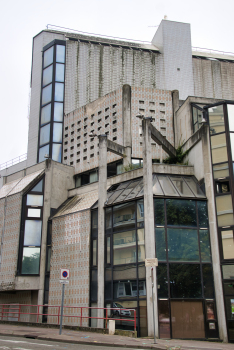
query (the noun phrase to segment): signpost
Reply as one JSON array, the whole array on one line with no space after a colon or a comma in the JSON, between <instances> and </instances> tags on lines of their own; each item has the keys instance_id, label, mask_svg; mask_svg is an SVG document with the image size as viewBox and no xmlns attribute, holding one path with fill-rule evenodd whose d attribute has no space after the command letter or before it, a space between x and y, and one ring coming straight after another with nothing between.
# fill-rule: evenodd
<instances>
[{"instance_id":1,"label":"signpost","mask_svg":"<svg viewBox=\"0 0 234 350\"><path fill-rule=\"evenodd\" d=\"M62 330L63 314L64 296L65 288L65 284L69 284L70 269L62 269L61 267L60 272L60 283L62 283L62 294L61 309L60 326L59 336L60 334L61 336Z\"/></svg>"},{"instance_id":2,"label":"signpost","mask_svg":"<svg viewBox=\"0 0 234 350\"><path fill-rule=\"evenodd\" d=\"M154 305L154 297L153 290L154 286L153 269L154 265L155 267L158 266L158 259L156 258L147 258L149 259L145 259L145 266L147 267L151 267L151 275L152 291L152 295L153 311L153 321L154 327L153 325L154 331L154 344L156 344L155 329L155 322Z\"/></svg>"}]
</instances>

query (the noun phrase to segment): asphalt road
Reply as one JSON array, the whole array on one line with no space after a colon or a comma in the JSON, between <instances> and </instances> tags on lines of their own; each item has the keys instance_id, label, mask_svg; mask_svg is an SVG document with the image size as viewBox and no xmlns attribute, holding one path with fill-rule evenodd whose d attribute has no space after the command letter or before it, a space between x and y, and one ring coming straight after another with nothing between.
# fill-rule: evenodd
<instances>
[{"instance_id":1,"label":"asphalt road","mask_svg":"<svg viewBox=\"0 0 234 350\"><path fill-rule=\"evenodd\" d=\"M119 347L109 347L90 345L77 344L57 342L39 340L20 337L0 336L0 349L7 350L11 349L14 350L37 350L41 349L48 350L99 350L117 349ZM127 350L127 348L125 348L121 347L122 350Z\"/></svg>"}]
</instances>

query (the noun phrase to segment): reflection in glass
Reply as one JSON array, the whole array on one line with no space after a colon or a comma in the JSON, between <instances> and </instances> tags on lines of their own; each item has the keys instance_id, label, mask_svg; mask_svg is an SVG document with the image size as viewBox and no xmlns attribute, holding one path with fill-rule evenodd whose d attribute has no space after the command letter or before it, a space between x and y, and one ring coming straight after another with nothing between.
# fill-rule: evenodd
<instances>
[{"instance_id":1,"label":"reflection in glass","mask_svg":"<svg viewBox=\"0 0 234 350\"><path fill-rule=\"evenodd\" d=\"M216 199L216 206L217 212L218 226L220 227L234 224L233 214L232 201L231 195L224 195L222 196L217 196Z\"/></svg>"},{"instance_id":2,"label":"reflection in glass","mask_svg":"<svg viewBox=\"0 0 234 350\"><path fill-rule=\"evenodd\" d=\"M164 203L164 199L158 198L154 198L154 213L155 225L161 226L160 225L164 226L165 222L165 218Z\"/></svg>"},{"instance_id":3,"label":"reflection in glass","mask_svg":"<svg viewBox=\"0 0 234 350\"><path fill-rule=\"evenodd\" d=\"M213 274L212 265L210 264L203 264L202 267L203 279L204 293L204 297L207 298L214 298L214 291Z\"/></svg>"},{"instance_id":4,"label":"reflection in glass","mask_svg":"<svg viewBox=\"0 0 234 350\"><path fill-rule=\"evenodd\" d=\"M40 220L25 220L24 240L24 246L40 246L41 240L41 235L42 221Z\"/></svg>"},{"instance_id":5,"label":"reflection in glass","mask_svg":"<svg viewBox=\"0 0 234 350\"><path fill-rule=\"evenodd\" d=\"M157 275L158 293L158 298L168 298L168 281L167 270L167 266L168 265L159 263L157 269L156 268Z\"/></svg>"},{"instance_id":6,"label":"reflection in glass","mask_svg":"<svg viewBox=\"0 0 234 350\"><path fill-rule=\"evenodd\" d=\"M43 204L43 195L38 195L28 194L27 197L26 205L29 206L42 206Z\"/></svg>"},{"instance_id":7,"label":"reflection in glass","mask_svg":"<svg viewBox=\"0 0 234 350\"><path fill-rule=\"evenodd\" d=\"M205 201L197 201L198 213L199 228L200 227L208 228L208 219L207 206L207 202Z\"/></svg>"},{"instance_id":8,"label":"reflection in glass","mask_svg":"<svg viewBox=\"0 0 234 350\"><path fill-rule=\"evenodd\" d=\"M215 318L215 305L214 301L210 301L208 302L207 300L206 304L206 308L207 320L214 320Z\"/></svg>"},{"instance_id":9,"label":"reflection in glass","mask_svg":"<svg viewBox=\"0 0 234 350\"><path fill-rule=\"evenodd\" d=\"M136 235L135 231L126 231L128 232L123 232L114 234L113 237L113 264L115 265L124 264L135 263L136 261Z\"/></svg>"},{"instance_id":10,"label":"reflection in glass","mask_svg":"<svg viewBox=\"0 0 234 350\"><path fill-rule=\"evenodd\" d=\"M63 103L61 103L55 102L54 105L54 121L61 122L63 121Z\"/></svg>"},{"instance_id":11,"label":"reflection in glass","mask_svg":"<svg viewBox=\"0 0 234 350\"><path fill-rule=\"evenodd\" d=\"M224 294L227 295L233 295L234 297L234 282L226 282L228 283L224 283Z\"/></svg>"},{"instance_id":12,"label":"reflection in glass","mask_svg":"<svg viewBox=\"0 0 234 350\"><path fill-rule=\"evenodd\" d=\"M218 181L220 182L216 182L216 189L218 194L225 193L231 192L230 191L229 181Z\"/></svg>"},{"instance_id":13,"label":"reflection in glass","mask_svg":"<svg viewBox=\"0 0 234 350\"><path fill-rule=\"evenodd\" d=\"M147 301L145 300L139 300L139 316L140 332L139 336L142 337L147 337L148 335L147 315Z\"/></svg>"},{"instance_id":14,"label":"reflection in glass","mask_svg":"<svg viewBox=\"0 0 234 350\"><path fill-rule=\"evenodd\" d=\"M228 163L224 163L222 164L214 165L213 168L213 173L214 179L222 178L224 177L228 177L229 175L229 170Z\"/></svg>"},{"instance_id":15,"label":"reflection in glass","mask_svg":"<svg viewBox=\"0 0 234 350\"><path fill-rule=\"evenodd\" d=\"M209 113L209 117L210 133L211 135L225 131L224 118L223 105L219 105L221 106L215 106L208 109Z\"/></svg>"},{"instance_id":16,"label":"reflection in glass","mask_svg":"<svg viewBox=\"0 0 234 350\"><path fill-rule=\"evenodd\" d=\"M65 65L63 64L58 64L57 62L56 67L55 81L62 82L64 82L64 71Z\"/></svg>"},{"instance_id":17,"label":"reflection in glass","mask_svg":"<svg viewBox=\"0 0 234 350\"><path fill-rule=\"evenodd\" d=\"M112 208L106 208L105 211L105 224L106 234L111 233L112 223Z\"/></svg>"},{"instance_id":18,"label":"reflection in glass","mask_svg":"<svg viewBox=\"0 0 234 350\"><path fill-rule=\"evenodd\" d=\"M189 188L185 181L180 177L170 176L172 177L170 177L173 184L176 188L180 195L190 197L194 197L194 195L190 189Z\"/></svg>"},{"instance_id":19,"label":"reflection in glass","mask_svg":"<svg viewBox=\"0 0 234 350\"><path fill-rule=\"evenodd\" d=\"M56 45L56 62L65 63L65 45Z\"/></svg>"},{"instance_id":20,"label":"reflection in glass","mask_svg":"<svg viewBox=\"0 0 234 350\"><path fill-rule=\"evenodd\" d=\"M165 233L165 229L163 228L157 228L156 226L155 230L155 234L156 248L156 258L160 261L166 261L166 250Z\"/></svg>"},{"instance_id":21,"label":"reflection in glass","mask_svg":"<svg viewBox=\"0 0 234 350\"><path fill-rule=\"evenodd\" d=\"M218 163L226 162L228 159L227 155L226 138L225 134L220 134L211 137L211 142L212 160L213 164Z\"/></svg>"},{"instance_id":22,"label":"reflection in glass","mask_svg":"<svg viewBox=\"0 0 234 350\"><path fill-rule=\"evenodd\" d=\"M105 271L105 292L104 290L105 295L105 299L112 299L112 268L106 268Z\"/></svg>"},{"instance_id":23,"label":"reflection in glass","mask_svg":"<svg viewBox=\"0 0 234 350\"><path fill-rule=\"evenodd\" d=\"M51 118L51 104L49 104L47 105L41 109L41 125L46 124L46 123L50 122Z\"/></svg>"},{"instance_id":24,"label":"reflection in glass","mask_svg":"<svg viewBox=\"0 0 234 350\"><path fill-rule=\"evenodd\" d=\"M41 215L41 209L36 209L28 208L28 215L26 216L31 217L40 217Z\"/></svg>"},{"instance_id":25,"label":"reflection in glass","mask_svg":"<svg viewBox=\"0 0 234 350\"><path fill-rule=\"evenodd\" d=\"M234 295L230 296L226 296L225 299L226 312L226 316L228 320L233 320L234 318ZM234 336L232 339L234 340Z\"/></svg>"},{"instance_id":26,"label":"reflection in glass","mask_svg":"<svg viewBox=\"0 0 234 350\"><path fill-rule=\"evenodd\" d=\"M93 240L93 266L96 266L97 264L97 240L95 240L97 239Z\"/></svg>"},{"instance_id":27,"label":"reflection in glass","mask_svg":"<svg viewBox=\"0 0 234 350\"><path fill-rule=\"evenodd\" d=\"M39 163L43 161L45 161L45 157L44 157L46 154L49 155L49 145L47 145L45 146L40 148L39 151Z\"/></svg>"},{"instance_id":28,"label":"reflection in glass","mask_svg":"<svg viewBox=\"0 0 234 350\"><path fill-rule=\"evenodd\" d=\"M161 339L164 338L170 338L170 319L169 304L168 300L159 300L158 303L159 324L159 334Z\"/></svg>"},{"instance_id":29,"label":"reflection in glass","mask_svg":"<svg viewBox=\"0 0 234 350\"><path fill-rule=\"evenodd\" d=\"M53 69L53 65L52 65L47 68L43 70L43 86L45 86L52 82Z\"/></svg>"},{"instance_id":30,"label":"reflection in glass","mask_svg":"<svg viewBox=\"0 0 234 350\"><path fill-rule=\"evenodd\" d=\"M60 144L53 144L52 149L52 160L59 162L61 162L61 157L62 145Z\"/></svg>"},{"instance_id":31,"label":"reflection in glass","mask_svg":"<svg viewBox=\"0 0 234 350\"><path fill-rule=\"evenodd\" d=\"M230 104L227 104L228 117L229 125L229 131L233 131L234 133L234 105Z\"/></svg>"},{"instance_id":32,"label":"reflection in glass","mask_svg":"<svg viewBox=\"0 0 234 350\"><path fill-rule=\"evenodd\" d=\"M52 97L52 84L49 85L42 89L42 105L46 104L50 102Z\"/></svg>"},{"instance_id":33,"label":"reflection in glass","mask_svg":"<svg viewBox=\"0 0 234 350\"><path fill-rule=\"evenodd\" d=\"M63 102L64 96L64 84L62 83L55 83L55 101Z\"/></svg>"},{"instance_id":34,"label":"reflection in glass","mask_svg":"<svg viewBox=\"0 0 234 350\"><path fill-rule=\"evenodd\" d=\"M234 265L224 265L222 266L223 274L223 279L234 279Z\"/></svg>"},{"instance_id":35,"label":"reflection in glass","mask_svg":"<svg viewBox=\"0 0 234 350\"><path fill-rule=\"evenodd\" d=\"M54 123L53 126L53 142L57 142L61 143L62 141L62 130L63 124L61 123Z\"/></svg>"},{"instance_id":36,"label":"reflection in glass","mask_svg":"<svg viewBox=\"0 0 234 350\"><path fill-rule=\"evenodd\" d=\"M201 280L200 269L200 264L169 264L170 285L171 295L172 298L202 298Z\"/></svg>"},{"instance_id":37,"label":"reflection in glass","mask_svg":"<svg viewBox=\"0 0 234 350\"><path fill-rule=\"evenodd\" d=\"M191 200L169 199L166 200L167 216L167 224L169 225L184 226L197 226L196 215L196 210L195 201Z\"/></svg>"},{"instance_id":38,"label":"reflection in glass","mask_svg":"<svg viewBox=\"0 0 234 350\"><path fill-rule=\"evenodd\" d=\"M45 51L44 54L44 68L51 64L53 61L53 45L52 47Z\"/></svg>"},{"instance_id":39,"label":"reflection in glass","mask_svg":"<svg viewBox=\"0 0 234 350\"><path fill-rule=\"evenodd\" d=\"M91 233L92 237L96 237L98 233L98 211L96 210L91 212L92 222L92 231Z\"/></svg>"},{"instance_id":40,"label":"reflection in glass","mask_svg":"<svg viewBox=\"0 0 234 350\"><path fill-rule=\"evenodd\" d=\"M199 254L198 241L197 230L191 229L174 229L168 228L167 232L168 242L168 257L169 261L199 261Z\"/></svg>"},{"instance_id":41,"label":"reflection in glass","mask_svg":"<svg viewBox=\"0 0 234 350\"><path fill-rule=\"evenodd\" d=\"M90 180L90 184L91 183L98 181L98 171L96 170L89 173Z\"/></svg>"},{"instance_id":42,"label":"reflection in glass","mask_svg":"<svg viewBox=\"0 0 234 350\"><path fill-rule=\"evenodd\" d=\"M232 153L232 159L234 162L234 133L231 133L229 134L230 136L231 149Z\"/></svg>"},{"instance_id":43,"label":"reflection in glass","mask_svg":"<svg viewBox=\"0 0 234 350\"><path fill-rule=\"evenodd\" d=\"M127 229L131 229L135 228L135 204L134 202L130 203L123 204L113 207L113 231L115 232L119 230Z\"/></svg>"},{"instance_id":44,"label":"reflection in glass","mask_svg":"<svg viewBox=\"0 0 234 350\"><path fill-rule=\"evenodd\" d=\"M167 176L159 175L158 174L158 178L161 186L163 190L165 195L178 196L178 194L174 187L173 188L172 184Z\"/></svg>"},{"instance_id":45,"label":"reflection in glass","mask_svg":"<svg viewBox=\"0 0 234 350\"><path fill-rule=\"evenodd\" d=\"M137 280L121 280L113 283L114 297L115 299L124 298L136 298L137 296ZM144 286L143 287L142 294L145 295L146 295L146 291L145 282L143 282Z\"/></svg>"},{"instance_id":46,"label":"reflection in glass","mask_svg":"<svg viewBox=\"0 0 234 350\"><path fill-rule=\"evenodd\" d=\"M32 188L34 189L31 189L31 192L42 192L43 186L43 180L41 180L37 185Z\"/></svg>"},{"instance_id":47,"label":"reflection in glass","mask_svg":"<svg viewBox=\"0 0 234 350\"><path fill-rule=\"evenodd\" d=\"M199 233L200 241L201 259L202 262L210 262L211 260L210 239L209 241L209 231L207 230L200 230Z\"/></svg>"},{"instance_id":48,"label":"reflection in glass","mask_svg":"<svg viewBox=\"0 0 234 350\"><path fill-rule=\"evenodd\" d=\"M144 194L143 184L143 180L141 180L138 184L126 198L126 201L130 199L135 198L137 195L138 197Z\"/></svg>"},{"instance_id":49,"label":"reflection in glass","mask_svg":"<svg viewBox=\"0 0 234 350\"><path fill-rule=\"evenodd\" d=\"M138 248L138 262L145 261L145 248L144 233L144 229L138 229L137 232Z\"/></svg>"},{"instance_id":50,"label":"reflection in glass","mask_svg":"<svg viewBox=\"0 0 234 350\"><path fill-rule=\"evenodd\" d=\"M125 321L119 320L121 321L115 320L115 325L116 329L133 330L134 330L134 326L132 321L134 320L134 310L127 310L125 311L120 309L133 309L137 310L138 309L137 305L137 301L131 300L131 299L127 301L119 300L114 300L113 303L112 308L113 306L114 310L112 310L112 317L117 319L121 318ZM127 320L132 320L130 321Z\"/></svg>"},{"instance_id":51,"label":"reflection in glass","mask_svg":"<svg viewBox=\"0 0 234 350\"><path fill-rule=\"evenodd\" d=\"M131 182L130 182L126 188L124 190L117 199L118 203L119 202L126 200L127 196L132 192L134 187L136 187L139 182L139 180L135 180ZM119 187L120 190L121 186L121 184ZM115 201L116 203L116 200Z\"/></svg>"},{"instance_id":52,"label":"reflection in glass","mask_svg":"<svg viewBox=\"0 0 234 350\"><path fill-rule=\"evenodd\" d=\"M226 259L234 259L234 241L233 230L229 230L227 231L221 231L222 246L223 252L223 258Z\"/></svg>"},{"instance_id":53,"label":"reflection in glass","mask_svg":"<svg viewBox=\"0 0 234 350\"><path fill-rule=\"evenodd\" d=\"M40 145L42 145L48 143L49 143L50 139L50 124L48 124L46 125L42 127L41 126L40 133Z\"/></svg>"},{"instance_id":54,"label":"reflection in glass","mask_svg":"<svg viewBox=\"0 0 234 350\"><path fill-rule=\"evenodd\" d=\"M140 227L144 227L144 200L142 199L137 201L137 226Z\"/></svg>"},{"instance_id":55,"label":"reflection in glass","mask_svg":"<svg viewBox=\"0 0 234 350\"><path fill-rule=\"evenodd\" d=\"M39 270L40 254L40 248L30 248L27 247L23 248L22 270L21 273L24 274L39 274Z\"/></svg>"},{"instance_id":56,"label":"reflection in glass","mask_svg":"<svg viewBox=\"0 0 234 350\"><path fill-rule=\"evenodd\" d=\"M156 195L163 195L163 193L158 180L155 174L153 174L153 194Z\"/></svg>"},{"instance_id":57,"label":"reflection in glass","mask_svg":"<svg viewBox=\"0 0 234 350\"><path fill-rule=\"evenodd\" d=\"M122 279L126 280L130 279L134 280L137 278L136 275L136 265L121 265L123 266L119 266L113 267L113 279L114 281L118 281Z\"/></svg>"},{"instance_id":58,"label":"reflection in glass","mask_svg":"<svg viewBox=\"0 0 234 350\"><path fill-rule=\"evenodd\" d=\"M192 191L195 195L196 197L205 198L205 196L200 187L198 183L192 178L187 177L185 178L186 182Z\"/></svg>"},{"instance_id":59,"label":"reflection in glass","mask_svg":"<svg viewBox=\"0 0 234 350\"><path fill-rule=\"evenodd\" d=\"M110 237L107 237L107 254L106 252L107 258L107 264L110 264L111 260L110 262Z\"/></svg>"}]
</instances>

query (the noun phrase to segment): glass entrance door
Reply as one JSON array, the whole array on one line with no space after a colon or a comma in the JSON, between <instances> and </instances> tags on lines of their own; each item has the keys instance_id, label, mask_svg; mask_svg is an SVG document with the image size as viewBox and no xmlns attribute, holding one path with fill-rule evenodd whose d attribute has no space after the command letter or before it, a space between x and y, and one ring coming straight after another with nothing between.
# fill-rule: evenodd
<instances>
[{"instance_id":1,"label":"glass entrance door","mask_svg":"<svg viewBox=\"0 0 234 350\"><path fill-rule=\"evenodd\" d=\"M171 314L172 334L172 338L194 339L198 338L200 339L205 338L205 330L203 310L203 306L202 301L171 301Z\"/></svg>"}]
</instances>

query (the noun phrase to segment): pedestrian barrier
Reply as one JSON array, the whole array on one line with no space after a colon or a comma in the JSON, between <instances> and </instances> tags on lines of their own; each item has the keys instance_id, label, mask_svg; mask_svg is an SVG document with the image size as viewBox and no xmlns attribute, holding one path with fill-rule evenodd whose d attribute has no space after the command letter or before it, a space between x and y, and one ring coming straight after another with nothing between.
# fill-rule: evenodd
<instances>
[{"instance_id":1,"label":"pedestrian barrier","mask_svg":"<svg viewBox=\"0 0 234 350\"><path fill-rule=\"evenodd\" d=\"M82 323L84 319L103 319L105 322L105 328L107 328L109 319L110 320L125 322L132 322L134 327L134 331L136 331L136 309L112 308L84 307L74 306L64 306L64 311L63 318L76 318L80 319L80 327L82 327ZM57 324L60 325L61 310L61 306L55 305L43 305L21 304L0 304L0 320L4 321L15 321L19 322L22 321L21 315L35 315L37 323L41 322L39 318L41 316L52 316L57 318ZM103 310L104 317L86 316L84 311L88 310L87 311L91 314L91 310ZM26 312L21 309L24 307L32 307L36 308L37 312ZM67 315L66 312L68 310L76 310L80 315ZM50 313L40 312L40 307L41 310L50 309L55 309L56 313ZM119 318L113 317L108 317L117 314ZM126 314L130 315L126 319ZM121 317L121 313L125 314Z\"/></svg>"}]
</instances>

